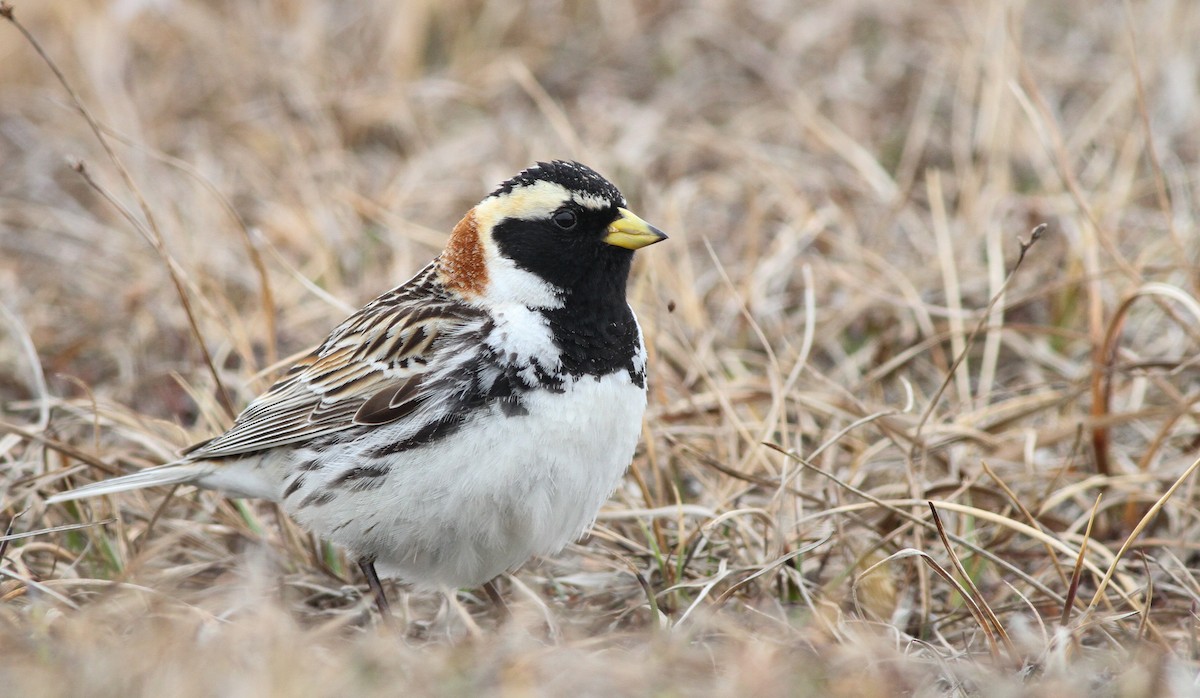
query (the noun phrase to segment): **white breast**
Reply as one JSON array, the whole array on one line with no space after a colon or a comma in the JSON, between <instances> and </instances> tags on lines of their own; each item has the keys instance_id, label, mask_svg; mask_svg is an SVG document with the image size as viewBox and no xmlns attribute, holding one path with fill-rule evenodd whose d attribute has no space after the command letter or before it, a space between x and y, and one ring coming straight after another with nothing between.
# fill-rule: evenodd
<instances>
[{"instance_id":1,"label":"white breast","mask_svg":"<svg viewBox=\"0 0 1200 698\"><path fill-rule=\"evenodd\" d=\"M536 555L553 554L584 531L618 483L635 452L646 402L644 389L634 384L625 370L599 378L568 379L563 392L535 391L524 395L525 415L505 416L498 408L479 413L453 434L429 445L390 456L388 476L368 490L340 489L338 497L320 506L294 507L299 498L288 499L289 512L304 525L361 555L374 555L379 572L422 586L468 586L480 584ZM348 450L323 470L329 480L349 468L371 464L366 445Z\"/></svg>"}]
</instances>

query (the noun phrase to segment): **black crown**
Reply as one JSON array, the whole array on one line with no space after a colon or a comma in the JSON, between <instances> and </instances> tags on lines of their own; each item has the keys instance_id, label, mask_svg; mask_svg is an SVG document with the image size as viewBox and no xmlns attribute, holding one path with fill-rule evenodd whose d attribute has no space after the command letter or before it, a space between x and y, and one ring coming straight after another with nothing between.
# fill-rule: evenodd
<instances>
[{"instance_id":1,"label":"black crown","mask_svg":"<svg viewBox=\"0 0 1200 698\"><path fill-rule=\"evenodd\" d=\"M553 182L573 191L600 197L618 206L626 206L623 195L613 184L590 168L578 162L557 160L549 162L538 162L502 184L488 196L496 196L511 193L515 188L531 185L539 181Z\"/></svg>"}]
</instances>

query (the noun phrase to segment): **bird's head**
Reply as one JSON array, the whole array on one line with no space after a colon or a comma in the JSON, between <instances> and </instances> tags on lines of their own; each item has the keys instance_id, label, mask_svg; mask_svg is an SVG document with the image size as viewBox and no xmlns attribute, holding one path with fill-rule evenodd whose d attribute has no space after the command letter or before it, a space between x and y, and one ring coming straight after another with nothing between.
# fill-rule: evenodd
<instances>
[{"instance_id":1,"label":"bird's head","mask_svg":"<svg viewBox=\"0 0 1200 698\"><path fill-rule=\"evenodd\" d=\"M576 162L556 161L534 165L505 182L472 209L460 220L439 260L439 273L445 285L471 300L523 303L532 308L561 306L567 296L610 295L616 290L623 296L633 250L667 239L666 235L628 210L623 196L614 185L589 168Z\"/></svg>"}]
</instances>

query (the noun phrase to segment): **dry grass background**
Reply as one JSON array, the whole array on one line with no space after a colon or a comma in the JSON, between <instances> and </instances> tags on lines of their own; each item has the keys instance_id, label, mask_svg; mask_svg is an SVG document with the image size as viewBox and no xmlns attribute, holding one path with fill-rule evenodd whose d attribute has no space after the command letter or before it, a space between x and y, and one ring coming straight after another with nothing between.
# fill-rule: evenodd
<instances>
[{"instance_id":1,"label":"dry grass background","mask_svg":"<svg viewBox=\"0 0 1200 698\"><path fill-rule=\"evenodd\" d=\"M131 190L50 71L10 22L0 22L0 518L13 524L0 561L0 683L6 695L695 695L1155 695L1192 693L1200 666L1197 500L1200 313L1196 216L1200 185L1200 6L1189 0L1130 2L629 2L94 1L18 3L15 9L95 115L135 187ZM392 589L402 604L402 636L374 626L356 569L263 505L196 491L134 493L69 506L45 507L48 492L157 461L229 424L216 377L237 409L267 385L275 362L312 345L349 310L408 277L437 251L456 218L498 181L538 158L574 157L609 175L672 240L641 255L630 290L651 347L651 402L642 448L591 537L555 559L526 565L505 585L517 616L501 628L470 590L449 600ZM1004 287L1032 227L1049 226ZM170 269L196 317L193 331Z\"/></svg>"}]
</instances>

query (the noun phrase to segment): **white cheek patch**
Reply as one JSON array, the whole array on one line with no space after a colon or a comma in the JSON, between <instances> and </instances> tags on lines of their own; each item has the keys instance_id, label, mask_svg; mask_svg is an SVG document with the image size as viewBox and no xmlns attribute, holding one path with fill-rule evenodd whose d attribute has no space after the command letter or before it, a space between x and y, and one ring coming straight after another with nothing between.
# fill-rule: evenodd
<instances>
[{"instance_id":1,"label":"white cheek patch","mask_svg":"<svg viewBox=\"0 0 1200 698\"><path fill-rule=\"evenodd\" d=\"M500 256L494 242L489 240L485 244L485 254L488 258L489 272L489 283L481 299L484 304L494 307L506 304L514 304L530 308L558 308L564 305L562 292L535 274L520 268L510 259Z\"/></svg>"},{"instance_id":2,"label":"white cheek patch","mask_svg":"<svg viewBox=\"0 0 1200 698\"><path fill-rule=\"evenodd\" d=\"M489 275L488 285L482 300L490 304L517 303L530 307L545 308L561 307L563 302L561 292L535 274L519 268L513 261L502 256L492 233L496 225L507 219L542 220L548 219L566 203L571 202L590 210L603 210L611 207L613 203L603 197L583 192L573 192L558 184L547 181L538 181L513 189L509 193L489 197L476 206L473 211Z\"/></svg>"},{"instance_id":3,"label":"white cheek patch","mask_svg":"<svg viewBox=\"0 0 1200 698\"><path fill-rule=\"evenodd\" d=\"M540 181L516 189L507 194L487 198L474 208L474 214L489 275L489 282L481 300L488 305L514 303L529 307L558 307L562 305L561 294L552 286L533 273L518 268L512 260L501 255L498 245L491 233L496 225L506 219L531 219L547 218L571 198L571 193L562 186L549 182Z\"/></svg>"}]
</instances>

